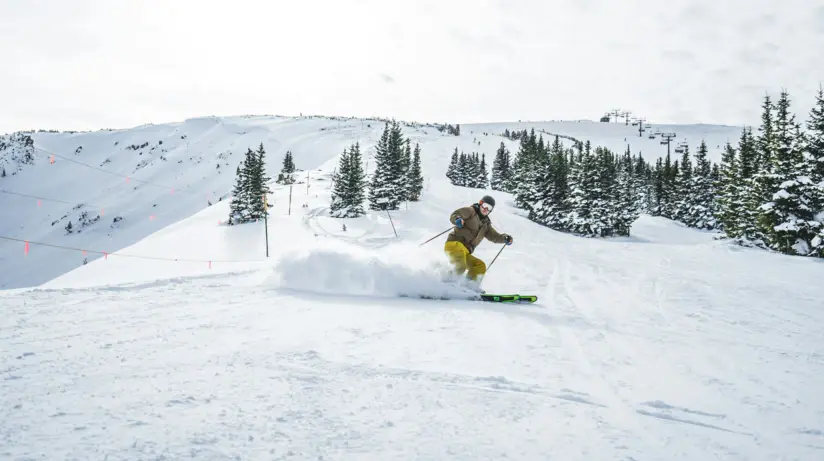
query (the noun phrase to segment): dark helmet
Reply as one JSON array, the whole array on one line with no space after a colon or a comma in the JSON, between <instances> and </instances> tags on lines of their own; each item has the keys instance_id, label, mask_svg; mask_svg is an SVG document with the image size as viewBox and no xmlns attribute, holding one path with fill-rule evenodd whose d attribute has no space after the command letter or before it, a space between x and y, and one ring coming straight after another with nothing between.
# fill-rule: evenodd
<instances>
[{"instance_id":1,"label":"dark helmet","mask_svg":"<svg viewBox=\"0 0 824 461\"><path fill-rule=\"evenodd\" d=\"M488 195L486 195L482 197L482 199L478 202L481 203L486 203L493 207L494 209L495 205L495 199Z\"/></svg>"}]
</instances>

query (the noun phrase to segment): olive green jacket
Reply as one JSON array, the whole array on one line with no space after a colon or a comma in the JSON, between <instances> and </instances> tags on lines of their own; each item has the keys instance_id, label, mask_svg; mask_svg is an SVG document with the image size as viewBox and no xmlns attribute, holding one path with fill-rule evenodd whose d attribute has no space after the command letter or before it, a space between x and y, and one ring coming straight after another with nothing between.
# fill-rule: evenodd
<instances>
[{"instance_id":1,"label":"olive green jacket","mask_svg":"<svg viewBox=\"0 0 824 461\"><path fill-rule=\"evenodd\" d=\"M457 241L463 243L471 254L484 238L489 240L494 243L502 244L505 243L504 237L494 229L488 216L483 216L480 212L478 203L473 205L456 209L450 216L450 221L453 225L458 216L463 218L464 224L462 228L455 228L448 234L447 241Z\"/></svg>"}]
</instances>

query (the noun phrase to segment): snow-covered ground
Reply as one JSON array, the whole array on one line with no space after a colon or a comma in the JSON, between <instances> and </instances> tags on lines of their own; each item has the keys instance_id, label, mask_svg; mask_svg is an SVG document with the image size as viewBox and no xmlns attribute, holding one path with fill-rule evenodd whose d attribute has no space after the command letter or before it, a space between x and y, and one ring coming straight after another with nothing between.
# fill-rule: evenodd
<instances>
[{"instance_id":1,"label":"snow-covered ground","mask_svg":"<svg viewBox=\"0 0 824 461\"><path fill-rule=\"evenodd\" d=\"M537 305L506 305L462 300L421 300L417 294L464 296L463 288L444 283L443 236L419 248L420 243L449 227L448 213L490 192L450 186L443 174L455 145L469 153L480 128L466 125L459 137L406 129L421 146L426 183L422 200L395 212L342 220L327 217L329 174L348 137L307 129L305 143L322 145L327 158L316 151L310 193L301 185L290 188L274 185L266 258L264 222L227 227L228 202L217 202L113 253L35 287L0 291L0 457L11 459L405 459L460 459L811 460L824 458L824 321L821 262L735 247L712 239L716 234L688 229L665 219L643 216L634 224L631 237L611 240L584 239L552 231L526 220L507 194L493 192L499 202L491 217L497 229L514 235L514 245L505 248L482 283L488 292L519 292L539 295ZM479 135L477 151L492 155L502 137ZM486 241L475 254L489 263L501 248ZM373 143L382 128L375 125L361 146ZM120 256L178 258L172 261Z\"/></svg>"}]
</instances>

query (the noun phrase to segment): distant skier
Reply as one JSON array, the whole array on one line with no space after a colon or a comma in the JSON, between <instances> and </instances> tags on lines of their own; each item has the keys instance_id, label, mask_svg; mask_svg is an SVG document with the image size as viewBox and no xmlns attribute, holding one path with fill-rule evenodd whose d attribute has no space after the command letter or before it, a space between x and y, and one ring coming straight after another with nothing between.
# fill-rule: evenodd
<instances>
[{"instance_id":1,"label":"distant skier","mask_svg":"<svg viewBox=\"0 0 824 461\"><path fill-rule=\"evenodd\" d=\"M487 194L478 203L455 210L450 216L450 222L456 226L448 235L444 249L457 273L462 275L467 271L467 278L479 284L486 271L486 264L481 260L471 255L484 238L494 243L512 245L513 239L510 235L498 233L492 226L489 216L495 205L495 200Z\"/></svg>"}]
</instances>

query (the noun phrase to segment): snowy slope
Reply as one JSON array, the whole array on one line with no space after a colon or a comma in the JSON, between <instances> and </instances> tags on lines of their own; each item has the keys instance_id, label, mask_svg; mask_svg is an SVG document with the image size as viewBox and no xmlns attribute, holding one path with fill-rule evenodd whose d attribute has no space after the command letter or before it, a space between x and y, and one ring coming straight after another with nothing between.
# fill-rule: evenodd
<instances>
[{"instance_id":1,"label":"snowy slope","mask_svg":"<svg viewBox=\"0 0 824 461\"><path fill-rule=\"evenodd\" d=\"M202 117L178 123L147 125L125 130L109 130L86 133L32 133L34 166L10 162L23 154L12 149L0 154L0 163L8 167L9 174L0 180L0 235L22 241L0 240L0 266L12 269L0 270L0 289L38 285L104 255L31 245L27 255L24 240L112 253L125 247L230 195L235 170L247 148L263 144L267 150L269 175L276 177L287 149L293 152L298 169L316 169L331 160L332 168L343 148L358 140L363 150L369 156L383 128L383 121L318 117L241 116L235 117ZM525 122L464 125L460 137L445 135L428 126L405 126L406 132L425 144L436 143L425 152L424 162L439 162L457 146L463 151L485 153L491 159L502 140L516 153L519 144L497 135L507 130L537 129L540 134L561 134L623 152L628 142L635 153L641 151L649 161L652 155L666 155L666 147L646 136L638 138L632 126L581 121L577 122ZM694 147L704 138L710 145L710 157L717 160L726 140L736 141L740 133L736 127L700 125L659 128L676 131L679 141L686 138ZM442 176L443 164L432 163L432 175ZM70 221L74 230L70 235L64 229Z\"/></svg>"},{"instance_id":2,"label":"snowy slope","mask_svg":"<svg viewBox=\"0 0 824 461\"><path fill-rule=\"evenodd\" d=\"M409 129L406 133L421 143L426 183L422 200L396 212L342 221L326 217L329 181L319 181L309 190L292 188L292 209L288 209L289 188L275 187L266 259L263 222L227 227L217 223L229 213L224 200L122 249L123 254L143 256L169 255L198 261L161 261L112 255L79 268L36 288L1 291L0 348L0 453L12 459L454 459L462 460L539 459L733 460L818 459L824 454L824 351L820 261L779 256L713 241L714 234L688 229L666 220L644 216L634 225L631 238L606 240L578 238L532 224L512 207L512 197L500 193L492 219L498 230L514 235L514 246L505 248L483 282L487 292L529 292L541 297L537 306L508 306L460 300L419 300L415 294L463 296L463 287L443 283L443 237L421 247L417 244L449 227L448 213L488 192L452 187L443 176L452 149L473 150L469 126L458 138ZM475 254L489 263L501 247L485 242ZM317 166L327 174L336 165L333 157Z\"/></svg>"},{"instance_id":3,"label":"snowy slope","mask_svg":"<svg viewBox=\"0 0 824 461\"><path fill-rule=\"evenodd\" d=\"M256 149L262 142L267 150L268 172L274 179L280 169L286 150L292 150L298 170L313 169L340 154L344 147L357 140L368 141L380 134L381 122L336 120L319 117L292 118L268 116L249 117L205 117L178 123L140 126L132 129L70 134L62 133L33 133L35 165L22 165L18 173L0 179L0 236L64 246L113 252L227 197L235 179L235 170L248 148ZM0 288L30 286L42 283L101 256L32 245L27 256L22 242L0 240ZM71 221L74 232L68 236L65 227Z\"/></svg>"}]
</instances>

